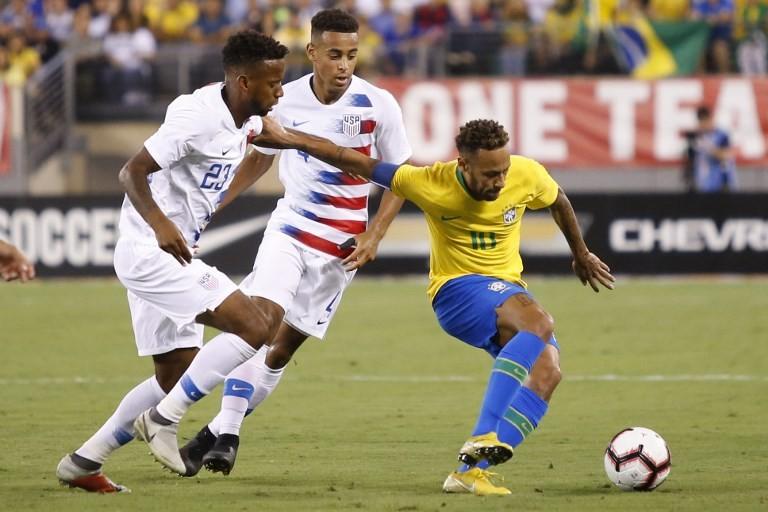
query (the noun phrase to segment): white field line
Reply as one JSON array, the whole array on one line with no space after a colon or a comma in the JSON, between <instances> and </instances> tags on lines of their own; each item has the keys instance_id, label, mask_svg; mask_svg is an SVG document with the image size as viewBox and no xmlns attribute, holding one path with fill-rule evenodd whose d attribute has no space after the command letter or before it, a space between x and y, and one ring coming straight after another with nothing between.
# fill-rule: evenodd
<instances>
[{"instance_id":1,"label":"white field line","mask_svg":"<svg viewBox=\"0 0 768 512\"><path fill-rule=\"evenodd\" d=\"M768 382L768 375L719 374L639 375L628 375L605 374L601 375L566 375L564 380L568 382L646 382L650 383L663 382ZM318 381L389 383L483 383L487 381L487 376L475 376L457 375L435 376L381 375L346 375L319 377L314 376L304 378L289 376L285 377L290 381ZM8 378L0 378L0 386L19 385L65 385L138 383L143 377L129 377L125 376L104 378L98 377L73 376L68 377Z\"/></svg>"}]
</instances>

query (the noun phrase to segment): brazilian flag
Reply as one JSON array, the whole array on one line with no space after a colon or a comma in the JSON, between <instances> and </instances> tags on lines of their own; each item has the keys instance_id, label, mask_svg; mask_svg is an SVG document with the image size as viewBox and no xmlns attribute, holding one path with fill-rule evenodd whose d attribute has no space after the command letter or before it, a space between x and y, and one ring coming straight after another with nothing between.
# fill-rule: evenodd
<instances>
[{"instance_id":1,"label":"brazilian flag","mask_svg":"<svg viewBox=\"0 0 768 512\"><path fill-rule=\"evenodd\" d=\"M651 22L643 11L625 2L613 0L592 0L588 6L587 25L591 31L600 30L607 34L612 42L617 58L627 72L637 79L654 79L675 76L689 75L694 73L706 48L710 28L705 21Z\"/></svg>"}]
</instances>

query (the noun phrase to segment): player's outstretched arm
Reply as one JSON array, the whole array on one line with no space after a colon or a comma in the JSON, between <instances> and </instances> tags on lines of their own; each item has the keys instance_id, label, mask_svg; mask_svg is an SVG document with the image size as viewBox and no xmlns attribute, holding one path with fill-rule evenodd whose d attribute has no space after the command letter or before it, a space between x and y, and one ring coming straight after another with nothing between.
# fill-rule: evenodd
<instances>
[{"instance_id":1,"label":"player's outstretched arm","mask_svg":"<svg viewBox=\"0 0 768 512\"><path fill-rule=\"evenodd\" d=\"M614 277L610 272L610 268L595 255L589 251L583 239L574 211L570 202L563 190L559 189L556 200L549 208L555 221L564 235L571 249L574 259L572 266L574 271L584 286L588 283L595 292L599 292L598 283L608 289L613 289Z\"/></svg>"},{"instance_id":2,"label":"player's outstretched arm","mask_svg":"<svg viewBox=\"0 0 768 512\"><path fill-rule=\"evenodd\" d=\"M35 271L34 267L27 259L21 251L12 244L0 240L0 277L6 281L10 281L19 279L22 283L35 278Z\"/></svg>"},{"instance_id":3,"label":"player's outstretched arm","mask_svg":"<svg viewBox=\"0 0 768 512\"><path fill-rule=\"evenodd\" d=\"M182 234L173 222L166 216L153 199L147 178L152 173L156 172L161 169L144 146L142 149L127 162L120 171L119 180L133 206L147 223L154 231L160 248L173 256L183 265L191 261L192 255Z\"/></svg>"},{"instance_id":4,"label":"player's outstretched arm","mask_svg":"<svg viewBox=\"0 0 768 512\"><path fill-rule=\"evenodd\" d=\"M263 132L254 139L253 143L259 146L281 149L296 149L308 153L321 160L340 169L346 173L375 181L374 172L379 160L372 159L352 149L338 146L329 140L302 132L281 126L278 122L269 117L263 117Z\"/></svg>"},{"instance_id":5,"label":"player's outstretched arm","mask_svg":"<svg viewBox=\"0 0 768 512\"><path fill-rule=\"evenodd\" d=\"M353 270L358 269L369 262L375 260L379 244L385 235L392 222L402 207L405 200L397 196L390 190L385 190L382 196L378 212L366 231L354 237L355 245L354 251L346 258L342 262L346 270Z\"/></svg>"}]
</instances>

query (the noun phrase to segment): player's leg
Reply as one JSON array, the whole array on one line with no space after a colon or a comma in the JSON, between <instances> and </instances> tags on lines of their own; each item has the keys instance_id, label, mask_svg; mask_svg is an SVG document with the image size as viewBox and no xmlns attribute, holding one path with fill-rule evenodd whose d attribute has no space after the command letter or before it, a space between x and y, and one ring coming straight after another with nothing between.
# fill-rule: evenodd
<instances>
[{"instance_id":1,"label":"player's leg","mask_svg":"<svg viewBox=\"0 0 768 512\"><path fill-rule=\"evenodd\" d=\"M224 400L232 404L228 411L223 407L219 415L209 426L209 432L219 436L214 446L204 457L203 461L209 470L226 472L231 470L238 445L237 438L240 426L246 413L254 410L275 389L289 361L310 335L322 340L339 305L344 291L355 274L343 268L338 260L318 255L297 246L286 238L287 247L282 248L282 259L288 262L293 257L301 264L291 267L290 263L284 263L279 275L286 276L295 275L300 278L290 289L293 293L283 322L263 362L246 363L233 372L240 383L237 387L245 387L247 382L254 388L249 404L241 397L227 397L226 384ZM277 286L267 286L271 278L264 276L260 279L257 267L253 279L244 281L251 284L247 287L250 292L262 296L268 294L276 300L280 300ZM271 245L280 249L281 243ZM272 262L272 267L281 265ZM287 279L288 284L295 282ZM297 269L302 271L292 273Z\"/></svg>"},{"instance_id":2,"label":"player's leg","mask_svg":"<svg viewBox=\"0 0 768 512\"><path fill-rule=\"evenodd\" d=\"M203 464L203 456L211 450L222 432L225 436L219 440L218 452L227 468L214 463L211 469L227 472L231 470L238 444L239 429L246 412L258 406L275 388L287 361L281 363L280 359L291 356L307 337L300 332L298 337L294 336L290 327L282 322L270 347L260 349L257 356L239 366L230 373L225 381L221 409L215 418L181 449L181 453L190 472L199 471ZM281 306L287 312L290 308L306 269L305 252L286 236L272 233L264 237L255 259L253 271L241 282L240 289L252 297L261 297ZM275 347L281 356L271 361L273 367L266 367L265 362L266 353Z\"/></svg>"},{"instance_id":3,"label":"player's leg","mask_svg":"<svg viewBox=\"0 0 768 512\"><path fill-rule=\"evenodd\" d=\"M152 306L128 292L129 303L139 355L154 357L155 375L136 386L125 395L112 415L96 433L74 452L65 456L57 466L57 475L62 483L94 492L125 492L128 488L114 483L101 472L102 466L112 452L131 441L135 434L133 424L137 416L160 401L176 382L202 345L203 333L202 325L193 324L180 328Z\"/></svg>"},{"instance_id":4,"label":"player's leg","mask_svg":"<svg viewBox=\"0 0 768 512\"><path fill-rule=\"evenodd\" d=\"M283 309L278 305L262 298L251 299L237 289L215 309L199 315L197 321L224 331L207 343L195 358L179 381L168 394L153 408L140 415L135 424L138 435L149 444L150 450L157 460L169 469L181 475L185 475L195 468L187 468L179 452L176 435L179 422L191 405L209 393L235 368L254 356L262 345L269 342L283 315Z\"/></svg>"},{"instance_id":5,"label":"player's leg","mask_svg":"<svg viewBox=\"0 0 768 512\"><path fill-rule=\"evenodd\" d=\"M200 462L211 472L221 472L226 475L230 473L234 465L239 445L239 432L244 418L262 403L275 389L289 360L307 338L305 334L298 332L283 322L280 327L271 347L264 353L265 357L255 357L235 369L226 379L222 399L222 407L216 418L206 427L208 432L201 431L198 435L206 439L211 439L208 433L214 437L214 441L207 452L201 456ZM279 355L270 360L270 356L276 348Z\"/></svg>"},{"instance_id":6,"label":"player's leg","mask_svg":"<svg viewBox=\"0 0 768 512\"><path fill-rule=\"evenodd\" d=\"M496 358L476 427L473 435L482 437L485 432L496 432L499 441L514 448L520 444L536 427L547 410L547 403L530 388L535 387L544 396L550 396L559 379L559 368L556 348L548 344L555 326L551 317L526 291L509 296L496 310L498 334L498 340L508 340L499 344L501 348ZM474 450L471 438L461 452L461 458L464 463L472 464L484 459L482 465L499 463L505 461L483 454L482 442L479 449ZM538 368L535 373L531 371L537 364Z\"/></svg>"},{"instance_id":7,"label":"player's leg","mask_svg":"<svg viewBox=\"0 0 768 512\"><path fill-rule=\"evenodd\" d=\"M206 345L171 391L157 404L157 410L146 411L139 416L134 425L138 435L149 444L150 451L166 466L183 475L186 471L178 452L176 433L178 422L188 408L224 379L231 370L254 355L260 346L270 340L284 312L281 307L267 300L251 300L223 273L195 258L186 266L179 265L174 258L154 245L131 240L119 239L115 253L115 268L118 278L131 292L154 306L179 326L197 322L215 327L224 332Z\"/></svg>"},{"instance_id":8,"label":"player's leg","mask_svg":"<svg viewBox=\"0 0 768 512\"><path fill-rule=\"evenodd\" d=\"M525 291L521 286L485 276L470 275L451 280L443 286L433 301L433 307L443 329L451 335L472 346L484 349L495 357L501 352L501 347L494 341L498 332L496 309L508 299ZM505 393L499 387L505 385L510 388L507 393L514 393L522 381L509 376L521 372L520 368L531 367L539 348L528 339L516 347L510 346L504 354L504 359L494 365L482 411L487 414L490 404L496 401L496 397ZM498 440L496 432L497 426L492 422L478 421L472 436L462 447L460 455L463 459L474 464L479 460L491 459L495 462L501 462L511 457L514 448ZM468 492L478 495L505 495L510 493L509 489L493 484L485 466L475 467L465 465L448 476L442 488L447 492ZM503 404L508 405L510 398Z\"/></svg>"}]
</instances>

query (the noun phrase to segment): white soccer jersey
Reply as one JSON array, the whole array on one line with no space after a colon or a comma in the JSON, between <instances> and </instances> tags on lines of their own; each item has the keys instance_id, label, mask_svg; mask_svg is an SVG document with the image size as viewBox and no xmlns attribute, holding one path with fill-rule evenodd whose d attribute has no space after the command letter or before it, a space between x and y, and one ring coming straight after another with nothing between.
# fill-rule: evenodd
<instances>
[{"instance_id":1,"label":"white soccer jersey","mask_svg":"<svg viewBox=\"0 0 768 512\"><path fill-rule=\"evenodd\" d=\"M298 150L283 150L279 162L279 177L285 188L285 196L280 199L267 227L267 232L282 232L314 251L337 257L344 257L350 252L337 249L339 245L354 235L364 232L367 225L367 205L370 185L366 180L355 178L343 173L339 169ZM341 146L352 148L372 157L398 164L410 159L412 151L406 135L400 107L390 93L354 75L345 94L332 104L322 104L311 89L310 74L284 86L284 95L274 110L274 114L282 125L328 139Z\"/></svg>"},{"instance_id":2,"label":"white soccer jersey","mask_svg":"<svg viewBox=\"0 0 768 512\"><path fill-rule=\"evenodd\" d=\"M163 212L178 227L190 246L194 246L229 186L237 168L245 156L248 137L260 134L262 127L261 117L253 116L245 122L241 128L237 128L230 112L221 95L223 83L214 83L196 90L193 94L179 96L168 107L164 123L143 145L162 170L148 176L153 198ZM138 213L126 195L123 203L119 226L121 236L137 239L155 239L154 232Z\"/></svg>"}]
</instances>

